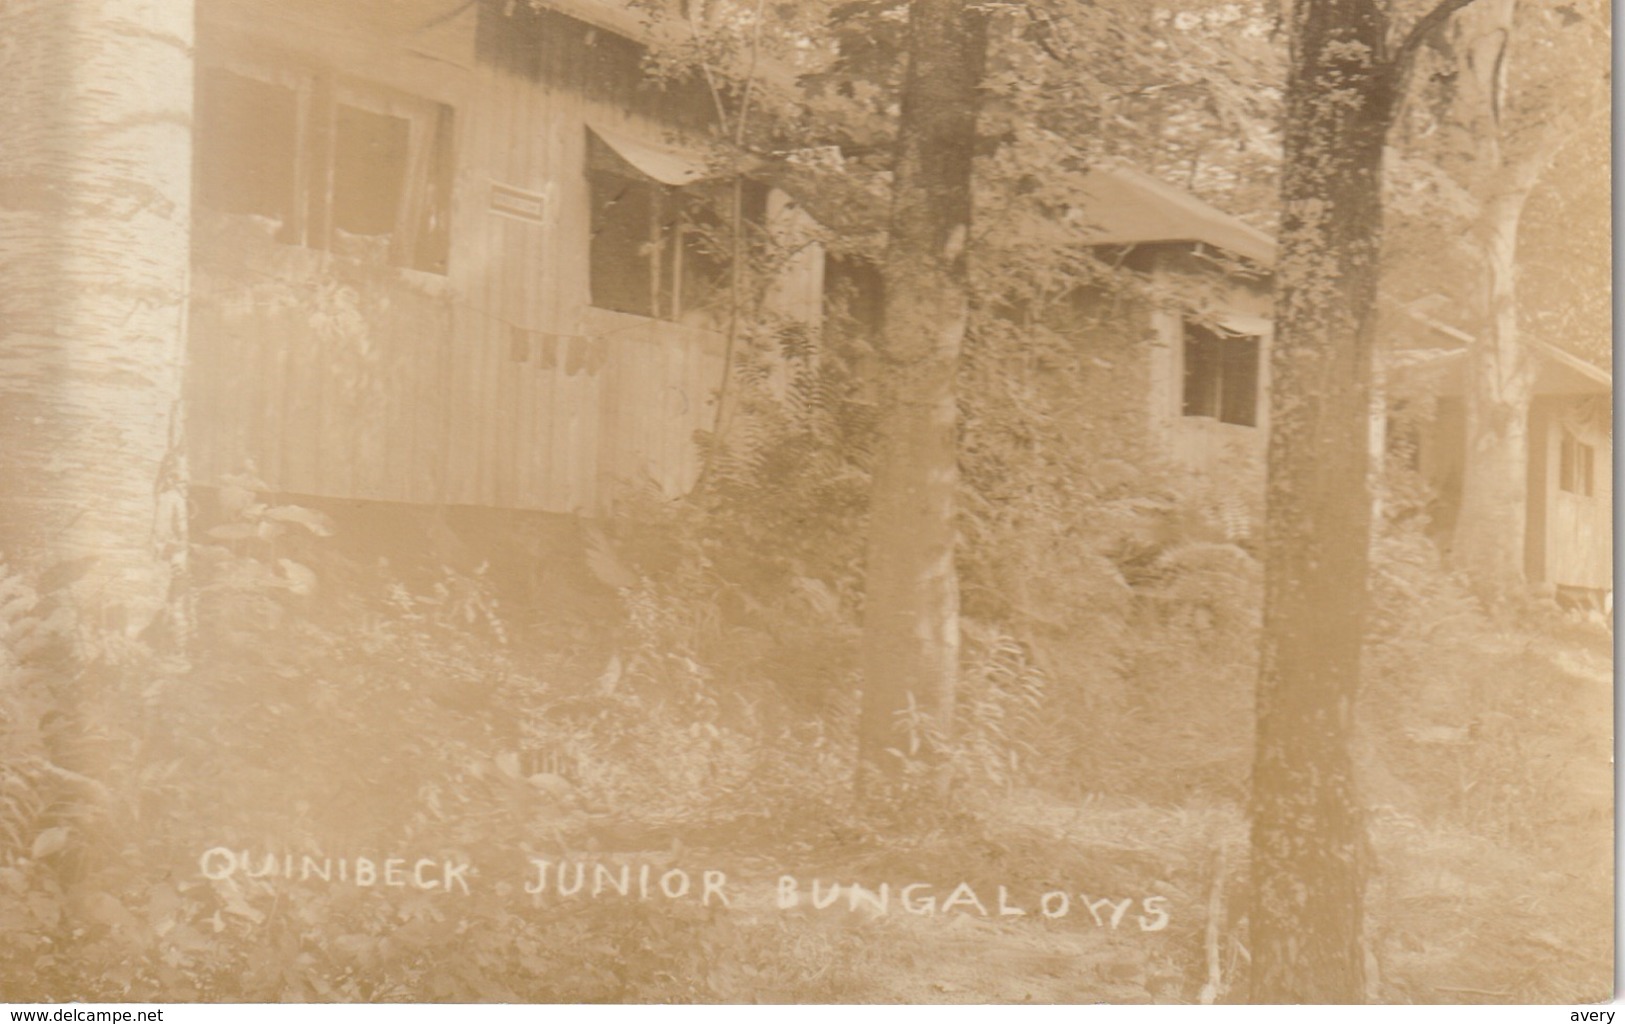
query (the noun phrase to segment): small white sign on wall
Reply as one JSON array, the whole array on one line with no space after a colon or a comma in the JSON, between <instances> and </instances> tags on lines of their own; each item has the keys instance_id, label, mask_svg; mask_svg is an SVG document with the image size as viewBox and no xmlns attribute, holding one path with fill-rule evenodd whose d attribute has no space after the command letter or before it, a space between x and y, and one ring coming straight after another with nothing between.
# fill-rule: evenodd
<instances>
[{"instance_id":1,"label":"small white sign on wall","mask_svg":"<svg viewBox=\"0 0 1625 1024\"><path fill-rule=\"evenodd\" d=\"M544 194L525 190L499 183L493 182L491 186L490 208L493 212L534 223L544 223L546 204Z\"/></svg>"}]
</instances>

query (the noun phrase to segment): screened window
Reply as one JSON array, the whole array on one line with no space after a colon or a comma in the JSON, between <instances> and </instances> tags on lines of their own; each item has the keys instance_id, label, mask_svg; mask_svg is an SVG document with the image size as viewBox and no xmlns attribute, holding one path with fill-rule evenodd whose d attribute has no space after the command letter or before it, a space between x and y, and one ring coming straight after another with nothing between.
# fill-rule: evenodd
<instances>
[{"instance_id":1,"label":"screened window","mask_svg":"<svg viewBox=\"0 0 1625 1024\"><path fill-rule=\"evenodd\" d=\"M1258 336L1217 329L1186 319L1183 328L1183 415L1193 417L1210 417L1229 424L1256 426L1257 416L1260 340Z\"/></svg>"},{"instance_id":2,"label":"screened window","mask_svg":"<svg viewBox=\"0 0 1625 1024\"><path fill-rule=\"evenodd\" d=\"M332 204L334 229L356 235L387 236L396 231L405 190L410 147L411 124L407 119L341 103L336 105L332 173Z\"/></svg>"},{"instance_id":3,"label":"screened window","mask_svg":"<svg viewBox=\"0 0 1625 1024\"><path fill-rule=\"evenodd\" d=\"M731 228L733 191L730 183L691 179L663 154L640 148L630 159L594 135L589 137L588 179L591 208L589 263L591 302L597 307L666 320L688 319L703 313L725 293L729 285L733 239ZM765 221L767 188L747 181L742 196L747 241ZM641 160L664 176L663 180L640 170L633 160Z\"/></svg>"},{"instance_id":4,"label":"screened window","mask_svg":"<svg viewBox=\"0 0 1625 1024\"><path fill-rule=\"evenodd\" d=\"M1571 431L1564 430L1561 442L1559 464L1559 486L1562 491L1584 496L1592 496L1595 492L1595 446L1579 441Z\"/></svg>"},{"instance_id":5,"label":"screened window","mask_svg":"<svg viewBox=\"0 0 1625 1024\"><path fill-rule=\"evenodd\" d=\"M202 205L227 213L260 217L275 239L366 260L444 274L449 253L452 112L443 105L291 71L258 77L211 67L200 75L197 107L198 196Z\"/></svg>"},{"instance_id":6,"label":"screened window","mask_svg":"<svg viewBox=\"0 0 1625 1024\"><path fill-rule=\"evenodd\" d=\"M651 181L640 181L596 171L591 177L592 222L589 267L592 304L603 308L652 317L659 314L663 305L660 286L662 258L669 259L660 230L660 186Z\"/></svg>"},{"instance_id":7,"label":"screened window","mask_svg":"<svg viewBox=\"0 0 1625 1024\"><path fill-rule=\"evenodd\" d=\"M299 95L291 88L214 69L204 70L197 100L199 164L197 190L203 204L225 212L268 218L272 231L285 239L295 220Z\"/></svg>"}]
</instances>

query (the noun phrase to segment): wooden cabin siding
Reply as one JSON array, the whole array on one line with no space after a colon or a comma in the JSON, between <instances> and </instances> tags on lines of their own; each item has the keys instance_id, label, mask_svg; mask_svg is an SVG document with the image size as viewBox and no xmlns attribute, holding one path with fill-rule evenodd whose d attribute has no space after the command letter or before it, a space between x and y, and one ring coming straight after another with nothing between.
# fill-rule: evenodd
<instances>
[{"instance_id":1,"label":"wooden cabin siding","mask_svg":"<svg viewBox=\"0 0 1625 1024\"><path fill-rule=\"evenodd\" d=\"M704 134L714 122L715 105L707 84L695 74L659 85L648 78L643 65L647 49L638 42L571 17L562 12L504 0L478 0L475 51L481 63L533 83L547 91L569 95L585 102L681 131Z\"/></svg>"},{"instance_id":2,"label":"wooden cabin siding","mask_svg":"<svg viewBox=\"0 0 1625 1024\"><path fill-rule=\"evenodd\" d=\"M671 497L690 487L699 470L694 433L713 426L725 344L719 329L593 308L589 270L591 218L587 139L589 125L657 143L701 137L712 116L711 97L698 82L651 85L637 43L555 12L484 1L447 16L446 4L412 0L346 5L209 0L200 3L199 64L303 88L369 90L442 109L451 130L450 238L444 276L352 258L327 246L293 244L250 217L200 209L194 249L193 352L188 382L193 472L199 483L216 482L252 464L271 490L330 497L593 513L605 511L622 484L652 484ZM823 258L810 250L774 290L774 309L816 318ZM780 195L768 204L785 225L795 221Z\"/></svg>"},{"instance_id":3,"label":"wooden cabin siding","mask_svg":"<svg viewBox=\"0 0 1625 1024\"><path fill-rule=\"evenodd\" d=\"M671 127L630 113L621 104L541 84L498 63L481 68L481 102L462 159L463 220L479 226L463 231L463 258L482 270L471 287L471 308L457 310L458 334L466 343L450 380L454 451L467 456L449 469L448 502L569 512L603 510L620 484L654 480L669 497L689 487L698 471L693 433L713 425L708 414L722 373L722 338L716 330L594 308L589 301L590 202L586 150L588 125L611 127L659 141ZM541 196L545 212L540 222L525 221L490 210L488 196L496 185ZM630 77L626 88L643 91Z\"/></svg>"},{"instance_id":4,"label":"wooden cabin siding","mask_svg":"<svg viewBox=\"0 0 1625 1024\"><path fill-rule=\"evenodd\" d=\"M1262 503L1268 416L1269 298L1266 281L1220 264L1183 243L1143 245L1116 255L1125 267L1143 276L1144 290L1109 284L1077 290L1069 313L1045 319L1077 343L1080 357L1076 369L1059 380L1064 403L1076 410L1074 431L1093 439L1102 457L1146 464L1159 462L1214 488L1212 496L1233 508L1250 509ZM1223 422L1217 417L1184 415L1184 324L1187 316L1204 318L1259 338L1255 396L1255 426Z\"/></svg>"},{"instance_id":5,"label":"wooden cabin siding","mask_svg":"<svg viewBox=\"0 0 1625 1024\"><path fill-rule=\"evenodd\" d=\"M1537 399L1531 415L1531 449L1539 447L1541 456L1537 461L1532 450L1531 463L1540 465L1543 486L1531 492L1530 527L1544 526L1543 574L1534 578L1556 586L1600 590L1612 590L1612 445L1608 425L1606 396L1548 396ZM1590 449L1585 481L1563 480L1565 437Z\"/></svg>"},{"instance_id":6,"label":"wooden cabin siding","mask_svg":"<svg viewBox=\"0 0 1625 1024\"><path fill-rule=\"evenodd\" d=\"M321 251L279 244L239 220L195 219L191 319L193 343L188 368L190 458L200 481L215 481L251 466L273 489L327 496L403 501L436 489L444 454L445 395L437 386L451 363L450 305L443 280L395 268L370 266Z\"/></svg>"},{"instance_id":7,"label":"wooden cabin siding","mask_svg":"<svg viewBox=\"0 0 1625 1024\"><path fill-rule=\"evenodd\" d=\"M1612 442L1607 428L1607 395L1538 395L1530 407L1524 566L1526 577L1531 583L1596 590L1612 590ZM1418 438L1417 467L1436 492L1430 533L1442 548L1448 549L1459 513L1466 446L1463 404L1459 397L1440 397L1433 418ZM1565 489L1562 478L1562 446L1565 432L1593 449L1590 493Z\"/></svg>"},{"instance_id":8,"label":"wooden cabin siding","mask_svg":"<svg viewBox=\"0 0 1625 1024\"><path fill-rule=\"evenodd\" d=\"M454 359L452 314L458 279L278 241L264 222L199 206L194 215L191 326L187 380L189 458L194 479L210 484L251 467L271 489L322 496L400 501L419 500L443 490L448 406L443 385ZM359 8L337 9L302 0L271 5L212 0L198 4L198 74L219 68L293 86L317 80L343 88L377 90L456 111L465 103L470 60L459 66L456 54L472 50L472 26L445 25L412 36L412 52L357 16ZM233 145L231 140L200 139L200 146Z\"/></svg>"}]
</instances>

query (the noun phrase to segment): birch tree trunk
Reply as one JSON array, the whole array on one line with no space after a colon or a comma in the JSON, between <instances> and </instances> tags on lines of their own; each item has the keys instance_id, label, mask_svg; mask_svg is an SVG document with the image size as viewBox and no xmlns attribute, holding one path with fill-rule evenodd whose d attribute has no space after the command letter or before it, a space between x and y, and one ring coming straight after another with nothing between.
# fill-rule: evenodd
<instances>
[{"instance_id":1,"label":"birch tree trunk","mask_svg":"<svg viewBox=\"0 0 1625 1024\"><path fill-rule=\"evenodd\" d=\"M1369 481L1369 409L1381 232L1383 148L1391 107L1389 70L1382 58L1386 23L1378 0L1298 0L1292 13L1286 112L1268 464L1264 614L1252 796L1251 998L1259 1003L1350 1003L1365 998L1362 927L1366 843L1350 750L1366 610L1371 501Z\"/></svg>"},{"instance_id":2,"label":"birch tree trunk","mask_svg":"<svg viewBox=\"0 0 1625 1024\"><path fill-rule=\"evenodd\" d=\"M1477 581L1498 588L1513 588L1525 583L1524 547L1527 516L1528 417L1535 379L1534 359L1520 337L1516 261L1520 219L1534 186L1564 140L1563 126L1576 126L1569 113L1553 109L1542 126L1527 126L1514 154L1509 89L1517 0L1481 0L1457 19L1452 43L1456 58L1457 116L1475 139L1468 178L1480 205L1472 231L1480 262L1482 306L1478 335L1468 349L1464 401L1466 447L1461 498L1452 545L1453 561Z\"/></svg>"},{"instance_id":3,"label":"birch tree trunk","mask_svg":"<svg viewBox=\"0 0 1625 1024\"><path fill-rule=\"evenodd\" d=\"M71 594L82 623L139 633L165 608L185 554L185 470L181 449L180 394L188 288L193 74L193 8L191 0L8 0L0 9L0 89L5 143L0 148L0 440L0 556L40 568L71 563L62 575L78 575Z\"/></svg>"},{"instance_id":4,"label":"birch tree trunk","mask_svg":"<svg viewBox=\"0 0 1625 1024\"><path fill-rule=\"evenodd\" d=\"M1453 561L1478 581L1501 587L1519 586L1525 579L1524 550L1528 493L1527 470L1529 453L1528 416L1536 374L1532 357L1519 335L1515 256L1519 223L1531 186L1499 174L1500 187L1483 202L1474 230L1481 248L1483 290L1488 303L1481 329L1468 350L1464 397L1466 451L1463 469L1461 502L1452 547Z\"/></svg>"},{"instance_id":5,"label":"birch tree trunk","mask_svg":"<svg viewBox=\"0 0 1625 1024\"><path fill-rule=\"evenodd\" d=\"M873 486L867 557L863 647L864 694L860 730L860 792L870 773L896 774L901 762L890 752L910 749L906 717L911 707L941 731L951 726L959 650L958 593L955 565L955 498L957 471L955 376L968 314L966 260L979 81L986 50L985 24L964 0L913 0L909 9L909 49L894 170L881 350L879 442Z\"/></svg>"}]
</instances>

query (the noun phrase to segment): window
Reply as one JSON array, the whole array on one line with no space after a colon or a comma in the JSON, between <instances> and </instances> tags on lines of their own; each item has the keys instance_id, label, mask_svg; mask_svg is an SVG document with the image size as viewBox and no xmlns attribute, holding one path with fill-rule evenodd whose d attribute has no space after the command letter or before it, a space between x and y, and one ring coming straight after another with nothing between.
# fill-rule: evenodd
<instances>
[{"instance_id":1,"label":"window","mask_svg":"<svg viewBox=\"0 0 1625 1024\"><path fill-rule=\"evenodd\" d=\"M1183 415L1193 417L1213 417L1222 422L1245 426L1256 426L1260 348L1260 337L1214 328L1186 319L1183 326Z\"/></svg>"},{"instance_id":2,"label":"window","mask_svg":"<svg viewBox=\"0 0 1625 1024\"><path fill-rule=\"evenodd\" d=\"M666 181L690 177L669 167L656 167L662 178L647 174L594 133L590 138L588 174L591 210L589 261L591 303L597 307L666 320L692 319L727 290L730 272L732 187L729 183L697 181L676 185ZM765 220L767 189L755 181L745 183L743 216L747 225L761 225ZM635 156L645 164L656 158L644 150Z\"/></svg>"},{"instance_id":3,"label":"window","mask_svg":"<svg viewBox=\"0 0 1625 1024\"><path fill-rule=\"evenodd\" d=\"M260 216L275 222L270 227L282 238L295 219L299 95L294 89L221 71L205 71L197 100L199 168L197 187L200 200L209 207L229 213Z\"/></svg>"},{"instance_id":4,"label":"window","mask_svg":"<svg viewBox=\"0 0 1625 1024\"><path fill-rule=\"evenodd\" d=\"M1564 429L1561 441L1559 465L1559 486L1562 491L1585 496L1594 496L1595 447L1578 440L1572 432Z\"/></svg>"},{"instance_id":5,"label":"window","mask_svg":"<svg viewBox=\"0 0 1625 1024\"><path fill-rule=\"evenodd\" d=\"M870 339L879 334L883 314L884 288L882 272L876 264L862 258L826 253L824 271L826 322L834 322Z\"/></svg>"},{"instance_id":6,"label":"window","mask_svg":"<svg viewBox=\"0 0 1625 1024\"><path fill-rule=\"evenodd\" d=\"M448 106L295 72L257 77L209 67L200 76L197 104L198 197L201 204L225 213L256 217L277 241L312 247L367 261L445 274L449 250L452 113Z\"/></svg>"}]
</instances>

